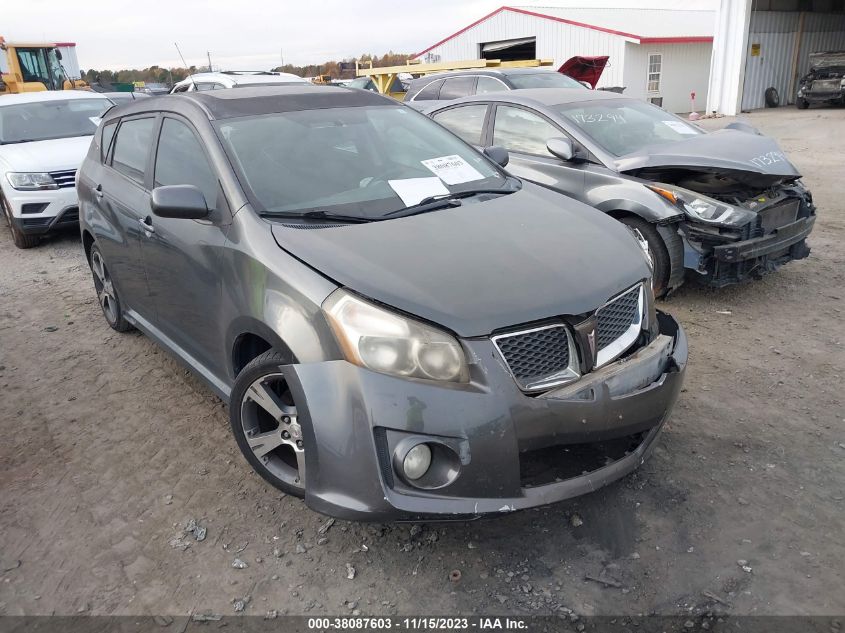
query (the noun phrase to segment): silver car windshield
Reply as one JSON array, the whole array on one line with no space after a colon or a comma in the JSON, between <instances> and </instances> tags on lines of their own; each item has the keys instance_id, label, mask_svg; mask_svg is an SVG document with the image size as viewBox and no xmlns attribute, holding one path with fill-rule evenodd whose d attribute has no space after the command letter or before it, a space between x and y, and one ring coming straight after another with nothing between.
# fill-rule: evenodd
<instances>
[{"instance_id":1,"label":"silver car windshield","mask_svg":"<svg viewBox=\"0 0 845 633\"><path fill-rule=\"evenodd\" d=\"M263 213L303 213L316 210L365 218L375 218L413 205L428 197L506 186L506 176L481 154L426 117L404 106L368 106L307 110L223 120L216 125L222 141L256 210Z\"/></svg>"},{"instance_id":2,"label":"silver car windshield","mask_svg":"<svg viewBox=\"0 0 845 633\"><path fill-rule=\"evenodd\" d=\"M703 133L701 130L662 109L647 103L635 100L615 100L583 102L553 106L569 123L580 130L608 152L616 156L623 156L650 146L681 141Z\"/></svg>"},{"instance_id":3,"label":"silver car windshield","mask_svg":"<svg viewBox=\"0 0 845 633\"><path fill-rule=\"evenodd\" d=\"M99 123L99 117L113 105L111 101L104 99L68 99L5 105L0 104L0 144L6 144L93 135Z\"/></svg>"}]
</instances>

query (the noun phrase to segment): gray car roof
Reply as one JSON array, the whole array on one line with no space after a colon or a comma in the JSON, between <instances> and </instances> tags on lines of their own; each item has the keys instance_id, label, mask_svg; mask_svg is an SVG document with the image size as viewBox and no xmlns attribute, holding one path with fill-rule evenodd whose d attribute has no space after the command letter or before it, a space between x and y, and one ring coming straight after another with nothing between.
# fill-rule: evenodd
<instances>
[{"instance_id":1,"label":"gray car roof","mask_svg":"<svg viewBox=\"0 0 845 633\"><path fill-rule=\"evenodd\" d=\"M159 111L170 111L187 115L201 111L208 119L213 120L303 110L374 105L398 105L397 101L373 92L341 87L306 85L289 85L285 86L266 86L206 91L197 91L154 97L137 101L110 110L103 119Z\"/></svg>"},{"instance_id":2,"label":"gray car roof","mask_svg":"<svg viewBox=\"0 0 845 633\"><path fill-rule=\"evenodd\" d=\"M440 101L439 105L478 101L505 101L530 106L545 106L617 99L632 100L632 98L614 92L598 90L590 90L578 88L533 88L476 95L446 102Z\"/></svg>"}]
</instances>

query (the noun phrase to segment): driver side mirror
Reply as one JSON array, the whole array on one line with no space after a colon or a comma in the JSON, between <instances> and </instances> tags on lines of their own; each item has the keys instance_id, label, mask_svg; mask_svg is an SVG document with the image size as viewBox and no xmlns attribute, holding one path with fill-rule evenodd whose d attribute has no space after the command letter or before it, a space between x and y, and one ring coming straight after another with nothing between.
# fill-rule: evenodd
<instances>
[{"instance_id":1,"label":"driver side mirror","mask_svg":"<svg viewBox=\"0 0 845 633\"><path fill-rule=\"evenodd\" d=\"M209 212L203 193L196 187L192 185L171 185L157 187L152 191L151 202L152 211L156 216L164 218L191 219L201 219L207 217Z\"/></svg>"},{"instance_id":2,"label":"driver side mirror","mask_svg":"<svg viewBox=\"0 0 845 633\"><path fill-rule=\"evenodd\" d=\"M498 146L485 147L483 151L485 155L500 166L505 168L509 162L509 153L504 147Z\"/></svg>"},{"instance_id":3,"label":"driver side mirror","mask_svg":"<svg viewBox=\"0 0 845 633\"><path fill-rule=\"evenodd\" d=\"M565 161L571 161L574 156L574 150L572 141L567 138L552 138L547 141L547 150L553 155Z\"/></svg>"}]
</instances>

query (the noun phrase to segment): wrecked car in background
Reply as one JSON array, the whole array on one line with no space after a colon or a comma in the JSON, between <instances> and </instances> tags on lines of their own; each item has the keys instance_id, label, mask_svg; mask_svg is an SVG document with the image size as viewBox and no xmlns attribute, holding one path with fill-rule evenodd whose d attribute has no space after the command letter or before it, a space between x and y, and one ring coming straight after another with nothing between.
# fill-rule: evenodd
<instances>
[{"instance_id":1,"label":"wrecked car in background","mask_svg":"<svg viewBox=\"0 0 845 633\"><path fill-rule=\"evenodd\" d=\"M557 89L540 89L481 95L431 107L425 113L476 147L501 146L510 152L509 173L576 198L636 229L646 239L654 265L654 293L659 296L683 283L685 268L705 284L720 287L763 275L792 260L804 258L810 253L805 241L814 226L815 210L810 193L801 182L799 173L772 139L739 122L711 134L651 104L609 92Z\"/></svg>"},{"instance_id":2,"label":"wrecked car in background","mask_svg":"<svg viewBox=\"0 0 845 633\"><path fill-rule=\"evenodd\" d=\"M82 239L106 322L119 332L136 326L188 366L228 403L232 432L247 461L264 479L321 512L350 519L450 519L523 509L590 492L636 469L650 453L681 389L688 354L685 334L675 319L654 309L648 258L640 243L621 224L574 200L508 175L500 168L507 155L495 151L499 165L424 116L391 99L367 91L335 87L293 86L195 92L135 102L107 113L79 174Z\"/></svg>"},{"instance_id":3,"label":"wrecked car in background","mask_svg":"<svg viewBox=\"0 0 845 633\"><path fill-rule=\"evenodd\" d=\"M832 51L828 52L818 52L810 54L810 71L800 79L796 102L796 106L800 109L807 109L811 103L823 103L845 105L845 51Z\"/></svg>"}]
</instances>

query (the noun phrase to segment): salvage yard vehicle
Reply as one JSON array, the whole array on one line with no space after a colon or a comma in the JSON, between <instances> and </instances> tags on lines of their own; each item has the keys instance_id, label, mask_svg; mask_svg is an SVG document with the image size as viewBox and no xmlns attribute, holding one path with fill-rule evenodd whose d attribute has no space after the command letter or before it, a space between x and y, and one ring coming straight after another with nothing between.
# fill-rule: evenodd
<instances>
[{"instance_id":1,"label":"salvage yard vehicle","mask_svg":"<svg viewBox=\"0 0 845 633\"><path fill-rule=\"evenodd\" d=\"M0 204L7 220L16 246L20 248L29 248L38 244L41 236L62 228L76 228L78 220L78 204L75 183L76 172L87 152L101 115L114 104L100 94L83 91L41 91L5 96L0 101Z\"/></svg>"},{"instance_id":2,"label":"salvage yard vehicle","mask_svg":"<svg viewBox=\"0 0 845 633\"><path fill-rule=\"evenodd\" d=\"M170 94L186 92L215 90L238 87L253 87L261 85L275 85L306 84L310 82L296 75L288 73L265 71L223 71L217 72L196 73L175 84Z\"/></svg>"},{"instance_id":3,"label":"salvage yard vehicle","mask_svg":"<svg viewBox=\"0 0 845 633\"><path fill-rule=\"evenodd\" d=\"M232 433L248 462L267 481L324 514L368 520L461 518L533 507L592 491L634 470L647 457L680 391L687 360L687 341L676 320L654 309L647 254L628 229L576 201L507 175L500 167L505 152L488 150L499 164L422 115L389 98L367 91L336 87L295 86L200 92L135 102L106 114L79 174L82 240L105 319L118 332L136 326L189 367L228 403Z\"/></svg>"},{"instance_id":4,"label":"salvage yard vehicle","mask_svg":"<svg viewBox=\"0 0 845 633\"><path fill-rule=\"evenodd\" d=\"M638 230L647 241L654 264L653 290L658 297L683 283L686 269L704 284L720 287L761 276L790 261L807 257L810 250L806 243L816 218L811 194L802 184L799 173L773 140L740 122L711 134L651 104L614 93L588 90L540 89L481 95L433 106L425 113L476 147L501 146L510 152L509 173L578 199Z\"/></svg>"},{"instance_id":5,"label":"salvage yard vehicle","mask_svg":"<svg viewBox=\"0 0 845 633\"><path fill-rule=\"evenodd\" d=\"M823 103L845 105L845 51L829 51L809 54L811 67L808 73L801 78L796 101L797 109L807 109L811 103Z\"/></svg>"},{"instance_id":6,"label":"salvage yard vehicle","mask_svg":"<svg viewBox=\"0 0 845 633\"><path fill-rule=\"evenodd\" d=\"M581 82L569 76L553 70L540 68L489 68L491 69L465 70L440 73L424 76L411 82L404 99L409 105L418 102L451 100L478 94L534 88L566 88L585 89Z\"/></svg>"}]
</instances>

